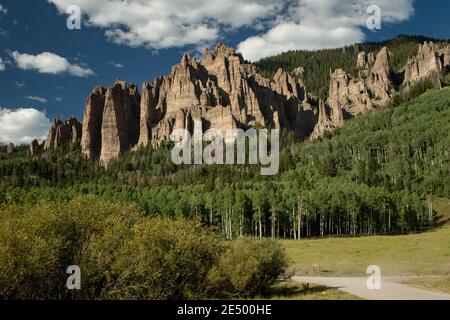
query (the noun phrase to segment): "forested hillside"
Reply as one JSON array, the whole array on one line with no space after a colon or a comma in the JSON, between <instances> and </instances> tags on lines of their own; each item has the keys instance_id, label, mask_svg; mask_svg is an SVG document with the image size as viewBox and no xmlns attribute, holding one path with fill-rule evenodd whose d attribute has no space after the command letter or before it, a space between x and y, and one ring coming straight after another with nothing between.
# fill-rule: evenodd
<instances>
[{"instance_id":1,"label":"forested hillside","mask_svg":"<svg viewBox=\"0 0 450 320\"><path fill-rule=\"evenodd\" d=\"M384 42L365 43L342 48L313 51L290 51L276 56L263 59L256 63L259 71L267 77L271 78L279 68L291 72L296 68L300 66L304 68L305 72L303 77L307 90L318 97L324 99L328 96L328 92L330 77L330 72L340 68L351 74L357 74L357 56L360 51L373 52L377 52L386 45L392 54L391 59L391 66L395 72L400 72L405 65L409 57L417 55L418 45L426 41L440 42L441 40L432 39L420 36L405 36L401 35L392 40Z\"/></svg>"},{"instance_id":2,"label":"forested hillside","mask_svg":"<svg viewBox=\"0 0 450 320\"><path fill-rule=\"evenodd\" d=\"M430 92L397 108L380 110L357 118L349 122L333 136L313 143L298 143L288 135L283 136L281 154L280 175L268 178L260 176L258 166L199 166L177 167L170 160L170 144L158 150L147 148L127 153L124 158L113 163L105 170L96 163L83 160L75 146L70 150L59 149L31 160L19 154L14 158L2 159L0 163L0 201L4 203L35 203L41 200L67 201L79 195L92 194L113 202L132 202L137 204L143 214L154 216L198 218L205 224L215 226L229 239L240 235L295 238L310 236L387 234L414 231L434 225L435 218L427 205L433 196L450 198L450 89Z\"/></svg>"}]
</instances>

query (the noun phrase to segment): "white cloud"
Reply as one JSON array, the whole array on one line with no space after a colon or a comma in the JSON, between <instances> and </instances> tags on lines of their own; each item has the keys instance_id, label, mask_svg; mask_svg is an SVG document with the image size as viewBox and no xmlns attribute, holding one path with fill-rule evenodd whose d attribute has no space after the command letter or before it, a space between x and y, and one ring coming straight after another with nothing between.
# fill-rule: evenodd
<instances>
[{"instance_id":1,"label":"white cloud","mask_svg":"<svg viewBox=\"0 0 450 320\"><path fill-rule=\"evenodd\" d=\"M44 112L30 108L22 108L14 110L4 108L0 108L0 143L6 144L11 142L15 144L23 144L30 143L32 140L37 139L41 141L46 138L48 130L51 125L50 121L47 117Z\"/></svg>"},{"instance_id":2,"label":"white cloud","mask_svg":"<svg viewBox=\"0 0 450 320\"><path fill-rule=\"evenodd\" d=\"M289 50L304 49L308 50L315 49L333 48L360 42L366 38L362 28L366 28L368 19L367 8L372 5L378 5L381 10L382 23L396 23L404 21L414 14L413 0L351 0L297 0L290 7L285 16L277 18L272 28L260 35L248 38L239 44L238 49L247 59L253 61Z\"/></svg>"},{"instance_id":3,"label":"white cloud","mask_svg":"<svg viewBox=\"0 0 450 320\"><path fill-rule=\"evenodd\" d=\"M0 13L7 14L7 12L8 12L6 7L5 7L0 4Z\"/></svg>"},{"instance_id":4,"label":"white cloud","mask_svg":"<svg viewBox=\"0 0 450 320\"><path fill-rule=\"evenodd\" d=\"M285 3L284 0L172 0L131 0L125 1L117 0L113 1L109 0L47 0L56 6L60 13L65 14L67 7L71 5L78 5L87 18L86 25L104 28L106 38L113 42L134 47L144 46L156 49L175 47L182 47L188 45L205 45L218 40L222 31L235 30L244 26L252 27L257 25L269 18L273 17L274 13L280 12Z\"/></svg>"},{"instance_id":5,"label":"white cloud","mask_svg":"<svg viewBox=\"0 0 450 320\"><path fill-rule=\"evenodd\" d=\"M14 83L17 87L22 88L26 87L26 83L23 81L15 81Z\"/></svg>"},{"instance_id":6,"label":"white cloud","mask_svg":"<svg viewBox=\"0 0 450 320\"><path fill-rule=\"evenodd\" d=\"M55 97L55 101L59 103L63 101L63 98L61 97Z\"/></svg>"},{"instance_id":7,"label":"white cloud","mask_svg":"<svg viewBox=\"0 0 450 320\"><path fill-rule=\"evenodd\" d=\"M0 58L0 72L5 70L6 66L5 67L5 63L1 57Z\"/></svg>"},{"instance_id":8,"label":"white cloud","mask_svg":"<svg viewBox=\"0 0 450 320\"><path fill-rule=\"evenodd\" d=\"M364 30L368 17L367 8L372 5L378 5L381 9L383 23L396 23L407 20L414 12L413 4L414 0L226 0L100 0L96 1L86 0L48 0L48 2L54 4L61 14L65 14L66 8L71 5L78 5L83 13L86 26L97 27L105 29L105 36L109 41L134 47L144 46L156 50L163 48L180 47L191 45L197 48L212 45L224 36L246 27L261 33L243 41L238 47L247 59L254 61L260 58L279 53L291 49L316 49L337 47L365 40Z\"/></svg>"},{"instance_id":9,"label":"white cloud","mask_svg":"<svg viewBox=\"0 0 450 320\"><path fill-rule=\"evenodd\" d=\"M123 64L114 62L115 61L111 61L110 64L111 65L116 68L123 68L124 66Z\"/></svg>"},{"instance_id":10,"label":"white cloud","mask_svg":"<svg viewBox=\"0 0 450 320\"><path fill-rule=\"evenodd\" d=\"M50 52L45 52L37 55L25 54L14 51L12 54L12 56L15 60L19 68L25 70L36 70L40 73L51 74L60 74L67 73L73 76L80 77L86 77L95 74L91 69L83 67L79 65L69 63L67 59Z\"/></svg>"},{"instance_id":11,"label":"white cloud","mask_svg":"<svg viewBox=\"0 0 450 320\"><path fill-rule=\"evenodd\" d=\"M32 101L36 101L40 103L44 104L48 102L48 99L42 97L36 96L25 96L25 98Z\"/></svg>"}]
</instances>

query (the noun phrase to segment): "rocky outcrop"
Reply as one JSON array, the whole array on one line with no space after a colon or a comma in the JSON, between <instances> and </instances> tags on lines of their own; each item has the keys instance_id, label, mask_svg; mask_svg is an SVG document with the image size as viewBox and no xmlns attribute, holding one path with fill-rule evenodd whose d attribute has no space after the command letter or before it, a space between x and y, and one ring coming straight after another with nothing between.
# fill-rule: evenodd
<instances>
[{"instance_id":1,"label":"rocky outcrop","mask_svg":"<svg viewBox=\"0 0 450 320\"><path fill-rule=\"evenodd\" d=\"M83 155L89 159L99 159L103 165L107 165L111 160L120 156L137 144L140 130L139 126L141 98L137 88L134 84L129 84L123 81L117 80L111 88L96 87L87 99L83 120L83 132L81 140L81 146Z\"/></svg>"},{"instance_id":2,"label":"rocky outcrop","mask_svg":"<svg viewBox=\"0 0 450 320\"><path fill-rule=\"evenodd\" d=\"M337 69L331 76L328 103L332 111L333 117L331 120L335 121L336 126L341 126L344 120L355 116L369 112L373 110L373 105L369 95L368 88L365 81L362 79L354 77L341 69Z\"/></svg>"},{"instance_id":3,"label":"rocky outcrop","mask_svg":"<svg viewBox=\"0 0 450 320\"><path fill-rule=\"evenodd\" d=\"M311 140L315 140L323 136L327 133L332 131L337 128L342 126L342 109L338 108L333 111L322 99L319 103L317 124L316 124L314 129L310 137ZM338 119L337 121L334 119Z\"/></svg>"},{"instance_id":4,"label":"rocky outcrop","mask_svg":"<svg viewBox=\"0 0 450 320\"><path fill-rule=\"evenodd\" d=\"M424 44L419 46L419 50L417 56L408 59L408 63L404 68L405 78L404 82L406 85L410 85L420 80L431 77L435 75L440 74L443 70L443 62L439 53L436 45L432 43L425 42ZM445 51L444 54L445 57Z\"/></svg>"},{"instance_id":5,"label":"rocky outcrop","mask_svg":"<svg viewBox=\"0 0 450 320\"><path fill-rule=\"evenodd\" d=\"M311 136L311 139L315 139L335 128L341 127L345 120L355 117L360 114L368 113L378 107L385 106L389 104L395 92L391 78L391 72L389 63L390 55L388 49L384 46L374 59L374 54L367 54L364 52L360 52L357 57L357 65L360 70L358 77L351 75L341 69L337 69L331 74L329 94L327 102L323 102L319 103L317 123Z\"/></svg>"},{"instance_id":6,"label":"rocky outcrop","mask_svg":"<svg viewBox=\"0 0 450 320\"><path fill-rule=\"evenodd\" d=\"M116 81L114 85L106 90L101 129L101 143L100 162L106 166L112 159L120 156L137 144L139 136L139 110L140 96L136 86L132 84L130 85L122 81Z\"/></svg>"},{"instance_id":7,"label":"rocky outcrop","mask_svg":"<svg viewBox=\"0 0 450 320\"><path fill-rule=\"evenodd\" d=\"M81 151L86 158L99 160L105 167L113 159L132 149L149 146L158 146L177 129L187 129L192 135L201 134L211 127L224 132L228 129L240 128L244 129L260 125L269 128L281 128L292 131L298 139L317 138L343 125L345 120L387 105L399 88L400 76L391 70L389 50L385 47L377 53L360 52L357 57L358 74L350 74L340 68L330 73L330 85L328 99L319 100L309 95L302 80L306 71L301 67L295 68L291 74L279 68L271 80L258 73L255 66L245 61L241 54L221 43L213 51L207 50L199 61L187 54L183 55L180 63L172 67L170 74L159 77L150 83L144 82L140 93L135 85L117 80L111 88L96 87L87 98L82 127L73 117L63 123L56 118L45 142L45 149L51 149L68 142L73 142L81 138ZM439 72L450 62L450 46L440 48L433 44L426 43L420 47L418 56L410 59L404 69L406 84ZM39 147L35 145L29 147L36 153Z\"/></svg>"},{"instance_id":8,"label":"rocky outcrop","mask_svg":"<svg viewBox=\"0 0 450 320\"><path fill-rule=\"evenodd\" d=\"M361 69L368 69L374 64L375 60L374 54L372 52L367 54L365 51L362 51L358 54L357 59L357 67Z\"/></svg>"},{"instance_id":9,"label":"rocky outcrop","mask_svg":"<svg viewBox=\"0 0 450 320\"><path fill-rule=\"evenodd\" d=\"M105 102L106 89L100 86L95 88L87 99L83 118L83 122L81 144L82 154L86 157L95 159L100 157L101 147L102 143L101 139L102 135L101 133L102 125L103 113Z\"/></svg>"},{"instance_id":10,"label":"rocky outcrop","mask_svg":"<svg viewBox=\"0 0 450 320\"><path fill-rule=\"evenodd\" d=\"M275 128L291 128L295 126L297 114L302 110L301 106L307 95L303 83L284 71L280 69L272 80L266 79L260 76L253 65L246 63L242 56L234 50L220 43L214 51L206 50L202 59L197 61L186 53L182 58L179 64L173 67L170 74L157 79L152 84L144 83L141 94L139 129L140 133L137 146L158 145L169 138L174 129L186 129L193 133L196 123L202 124L202 131L212 127L221 130L250 127L258 124ZM291 116L289 122L286 113Z\"/></svg>"},{"instance_id":11,"label":"rocky outcrop","mask_svg":"<svg viewBox=\"0 0 450 320\"><path fill-rule=\"evenodd\" d=\"M52 126L49 131L47 138L44 143L44 150L54 149L65 144L74 143L81 138L82 132L82 126L75 117L70 117L65 121L63 122L58 118L53 119Z\"/></svg>"},{"instance_id":12,"label":"rocky outcrop","mask_svg":"<svg viewBox=\"0 0 450 320\"><path fill-rule=\"evenodd\" d=\"M42 145L39 144L38 140L34 139L30 145L27 151L27 156L30 157L36 156L37 154L41 152L42 148Z\"/></svg>"},{"instance_id":13,"label":"rocky outcrop","mask_svg":"<svg viewBox=\"0 0 450 320\"><path fill-rule=\"evenodd\" d=\"M153 84L144 83L142 88L140 106L140 133L139 137L138 146L146 146L150 144L152 139L152 127L157 124L160 120L162 115L162 110L157 108L158 102L159 90L160 86L158 85L160 81L158 78Z\"/></svg>"},{"instance_id":14,"label":"rocky outcrop","mask_svg":"<svg viewBox=\"0 0 450 320\"><path fill-rule=\"evenodd\" d=\"M390 103L392 97L395 92L394 91L393 84L391 79L390 58L390 54L387 47L383 47L377 55L374 61L373 66L369 71L369 76L366 82L367 89L370 94L372 98L372 104L377 107L381 106L385 106Z\"/></svg>"},{"instance_id":15,"label":"rocky outcrop","mask_svg":"<svg viewBox=\"0 0 450 320\"><path fill-rule=\"evenodd\" d=\"M335 122L335 126L341 126L344 120L362 114L372 111L375 107L384 106L389 103L394 92L391 79L391 73L389 63L389 53L386 47L380 50L372 64L368 57L364 52L358 55L358 64L362 67L367 68L356 77L351 75L340 69L331 74L329 98L327 102L334 116L331 120ZM343 112L339 112L340 108Z\"/></svg>"},{"instance_id":16,"label":"rocky outcrop","mask_svg":"<svg viewBox=\"0 0 450 320\"><path fill-rule=\"evenodd\" d=\"M7 155L8 154L13 154L15 151L15 147L13 143L9 143L6 148Z\"/></svg>"},{"instance_id":17,"label":"rocky outcrop","mask_svg":"<svg viewBox=\"0 0 450 320\"><path fill-rule=\"evenodd\" d=\"M444 67L449 68L450 66L450 46L449 44L440 50L439 51L440 58L442 62Z\"/></svg>"}]
</instances>

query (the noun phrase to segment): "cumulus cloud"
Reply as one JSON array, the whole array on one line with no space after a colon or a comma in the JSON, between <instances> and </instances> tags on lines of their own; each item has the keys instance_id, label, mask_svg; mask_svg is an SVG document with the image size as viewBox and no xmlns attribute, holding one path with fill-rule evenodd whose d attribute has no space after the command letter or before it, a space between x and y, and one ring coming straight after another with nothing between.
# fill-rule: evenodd
<instances>
[{"instance_id":1,"label":"cumulus cloud","mask_svg":"<svg viewBox=\"0 0 450 320\"><path fill-rule=\"evenodd\" d=\"M125 44L133 47L144 46L156 49L175 47L182 47L188 45L204 45L218 40L222 30L235 30L242 27L250 27L260 24L282 10L285 4L284 0L183 0L130 0L126 1L114 0L99 0L95 1L87 0L47 0L54 4L60 13L65 14L67 8L71 5L78 5L87 18L86 25L105 29L105 35L108 40L120 44Z\"/></svg>"},{"instance_id":2,"label":"cumulus cloud","mask_svg":"<svg viewBox=\"0 0 450 320\"><path fill-rule=\"evenodd\" d=\"M0 58L0 71L4 71L6 67L5 64L5 63L1 57Z\"/></svg>"},{"instance_id":3,"label":"cumulus cloud","mask_svg":"<svg viewBox=\"0 0 450 320\"><path fill-rule=\"evenodd\" d=\"M69 63L69 61L65 58L50 52L46 52L36 55L26 54L15 51L12 54L12 56L15 60L17 65L20 69L27 70L35 70L40 73L51 74L62 74L66 73L78 77L87 77L95 74L91 69L74 64Z\"/></svg>"},{"instance_id":4,"label":"cumulus cloud","mask_svg":"<svg viewBox=\"0 0 450 320\"><path fill-rule=\"evenodd\" d=\"M48 102L48 99L42 97L36 96L26 96L25 98L32 101L36 101L43 104Z\"/></svg>"},{"instance_id":5,"label":"cumulus cloud","mask_svg":"<svg viewBox=\"0 0 450 320\"><path fill-rule=\"evenodd\" d=\"M6 8L0 4L0 13L7 14L7 8Z\"/></svg>"},{"instance_id":6,"label":"cumulus cloud","mask_svg":"<svg viewBox=\"0 0 450 320\"><path fill-rule=\"evenodd\" d=\"M12 109L0 108L0 143L7 144L7 143L22 144L30 143L32 140L37 139L41 141L45 138L51 124L45 113L36 109L28 108Z\"/></svg>"},{"instance_id":7,"label":"cumulus cloud","mask_svg":"<svg viewBox=\"0 0 450 320\"><path fill-rule=\"evenodd\" d=\"M109 41L134 47L144 46L156 50L163 48L180 47L192 45L196 48L209 46L227 34L246 27L261 33L243 41L238 48L246 58L253 61L291 49L317 49L337 47L365 40L364 30L368 17L367 8L372 5L378 5L381 9L383 23L396 23L407 20L414 12L413 0L232 0L129 0L125 1L119 0L48 0L48 2L54 4L60 13L64 15L69 5L78 5L84 15L85 25L104 29L106 37Z\"/></svg>"},{"instance_id":8,"label":"cumulus cloud","mask_svg":"<svg viewBox=\"0 0 450 320\"><path fill-rule=\"evenodd\" d=\"M279 17L272 27L263 34L248 38L239 44L238 49L247 59L253 61L289 50L303 49L310 50L315 49L334 48L363 41L365 37L364 29L367 25L368 14L366 9L372 5L380 6L382 23L398 23L406 20L414 14L413 0L351 0L296 0L290 7L284 17Z\"/></svg>"}]
</instances>

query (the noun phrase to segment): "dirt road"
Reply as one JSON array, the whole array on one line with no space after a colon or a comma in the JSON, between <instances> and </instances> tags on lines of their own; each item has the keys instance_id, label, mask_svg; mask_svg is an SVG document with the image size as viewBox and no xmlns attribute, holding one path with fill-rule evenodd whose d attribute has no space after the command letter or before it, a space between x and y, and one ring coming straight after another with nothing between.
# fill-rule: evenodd
<instances>
[{"instance_id":1,"label":"dirt road","mask_svg":"<svg viewBox=\"0 0 450 320\"><path fill-rule=\"evenodd\" d=\"M293 277L292 279L298 282L316 284L339 289L340 290L361 298L371 300L450 300L450 295L411 287L399 282L410 279L406 277L383 277L381 281L381 290L369 290L366 284L367 278L365 277Z\"/></svg>"}]
</instances>

